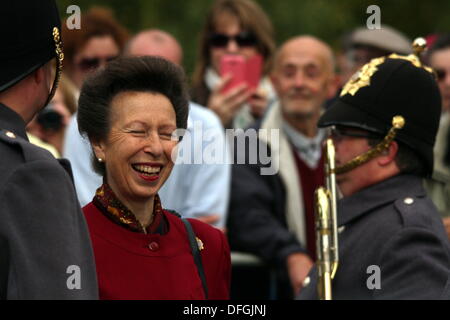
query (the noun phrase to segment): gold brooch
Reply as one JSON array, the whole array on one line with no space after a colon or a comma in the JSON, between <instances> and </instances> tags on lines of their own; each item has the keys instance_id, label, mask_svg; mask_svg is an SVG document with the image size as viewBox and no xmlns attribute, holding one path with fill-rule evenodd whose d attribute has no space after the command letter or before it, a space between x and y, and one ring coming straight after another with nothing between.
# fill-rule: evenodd
<instances>
[{"instance_id":1,"label":"gold brooch","mask_svg":"<svg viewBox=\"0 0 450 320\"><path fill-rule=\"evenodd\" d=\"M202 241L203 240L200 240L197 236L196 238L197 244L200 251L204 249L204 245Z\"/></svg>"},{"instance_id":2,"label":"gold brooch","mask_svg":"<svg viewBox=\"0 0 450 320\"><path fill-rule=\"evenodd\" d=\"M340 97L348 93L354 96L359 89L366 86L370 86L370 79L373 75L378 69L377 66L385 61L385 57L381 57L379 58L373 59L368 63L363 66L360 70L355 73L345 85L341 92Z\"/></svg>"}]
</instances>

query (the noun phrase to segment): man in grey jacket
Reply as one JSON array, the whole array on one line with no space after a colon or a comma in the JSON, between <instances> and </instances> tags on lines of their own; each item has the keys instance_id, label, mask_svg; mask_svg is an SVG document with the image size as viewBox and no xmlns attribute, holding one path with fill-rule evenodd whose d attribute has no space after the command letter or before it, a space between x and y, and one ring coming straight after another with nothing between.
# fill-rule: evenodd
<instances>
[{"instance_id":1,"label":"man in grey jacket","mask_svg":"<svg viewBox=\"0 0 450 320\"><path fill-rule=\"evenodd\" d=\"M35 1L5 1L0 12L0 33L2 41L0 52L0 244L0 299L95 299L99 297L92 249L86 224L77 201L68 161L59 163L50 153L29 143L25 131L25 126L50 100L56 89L63 59L59 15L54 0Z\"/></svg>"},{"instance_id":2,"label":"man in grey jacket","mask_svg":"<svg viewBox=\"0 0 450 320\"><path fill-rule=\"evenodd\" d=\"M450 246L439 213L423 189L421 177L430 176L433 171L433 149L441 111L441 102L438 88L431 70L422 66L417 56L392 56L374 59L361 68L345 85L338 100L319 120L319 127L332 127L331 135L336 148L337 182L344 198L338 201L339 265L332 283L332 299L450 299ZM307 277L299 299L318 299L318 272L315 266Z\"/></svg>"}]
</instances>

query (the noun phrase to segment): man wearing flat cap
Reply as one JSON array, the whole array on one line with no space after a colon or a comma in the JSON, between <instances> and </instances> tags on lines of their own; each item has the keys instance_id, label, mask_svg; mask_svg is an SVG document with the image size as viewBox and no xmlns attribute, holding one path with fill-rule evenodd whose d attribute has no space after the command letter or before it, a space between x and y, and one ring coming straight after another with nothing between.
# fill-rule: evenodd
<instances>
[{"instance_id":1,"label":"man wearing flat cap","mask_svg":"<svg viewBox=\"0 0 450 320\"><path fill-rule=\"evenodd\" d=\"M29 143L25 131L25 126L50 100L56 89L62 65L63 57L58 11L54 0L27 1L7 0L2 2L0 14L0 33L2 41L0 52L0 226L0 299L97 299L98 293L94 261L88 231L75 194L68 162L59 163L50 153Z\"/></svg>"},{"instance_id":2,"label":"man wearing flat cap","mask_svg":"<svg viewBox=\"0 0 450 320\"><path fill-rule=\"evenodd\" d=\"M431 175L433 168L433 148L441 111L440 94L431 69L422 66L416 55L402 56L394 55L374 59L360 69L345 85L338 100L324 113L319 121L319 127L329 127L336 152L336 180L343 197L337 204L337 218L339 249L339 264L332 283L332 299L450 299L450 245L438 212L422 187L422 178ZM313 267L298 298L303 299L317 299L317 268Z\"/></svg>"}]
</instances>

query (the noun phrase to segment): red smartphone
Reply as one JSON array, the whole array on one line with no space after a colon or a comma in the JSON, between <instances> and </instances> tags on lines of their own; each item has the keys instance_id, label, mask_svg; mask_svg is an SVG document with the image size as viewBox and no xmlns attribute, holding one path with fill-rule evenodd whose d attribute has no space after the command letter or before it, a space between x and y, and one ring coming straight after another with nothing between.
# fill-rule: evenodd
<instances>
[{"instance_id":1,"label":"red smartphone","mask_svg":"<svg viewBox=\"0 0 450 320\"><path fill-rule=\"evenodd\" d=\"M231 74L232 77L225 87L222 90L223 93L227 92L231 89L243 83L247 82L246 77L246 61L244 57L240 55L225 55L221 58L220 67L220 73L221 77L227 74Z\"/></svg>"},{"instance_id":2,"label":"red smartphone","mask_svg":"<svg viewBox=\"0 0 450 320\"><path fill-rule=\"evenodd\" d=\"M246 83L250 89L256 90L259 84L262 72L263 59L261 55L257 54L246 60L244 56L238 55L224 55L221 60L220 67L220 74L222 78L226 74L230 73L232 77L228 84L223 88L222 93L226 92L235 87L243 83Z\"/></svg>"},{"instance_id":3,"label":"red smartphone","mask_svg":"<svg viewBox=\"0 0 450 320\"><path fill-rule=\"evenodd\" d=\"M250 89L255 90L258 88L260 82L262 71L263 60L261 55L258 54L253 56L247 60L247 64L246 73L247 84L248 84Z\"/></svg>"}]
</instances>

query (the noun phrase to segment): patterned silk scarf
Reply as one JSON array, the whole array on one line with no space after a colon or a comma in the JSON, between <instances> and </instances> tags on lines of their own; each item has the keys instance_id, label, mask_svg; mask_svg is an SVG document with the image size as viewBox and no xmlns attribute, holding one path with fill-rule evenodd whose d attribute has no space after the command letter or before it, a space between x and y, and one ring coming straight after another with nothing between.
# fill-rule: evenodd
<instances>
[{"instance_id":1,"label":"patterned silk scarf","mask_svg":"<svg viewBox=\"0 0 450 320\"><path fill-rule=\"evenodd\" d=\"M163 215L160 199L158 195L155 195L153 213L153 219L150 225L146 229L136 217L116 196L113 191L107 183L103 183L101 187L97 189L96 194L93 200L94 205L101 210L104 215L115 223L131 231L140 233L151 234L157 233L164 234L168 232L168 225Z\"/></svg>"}]
</instances>

